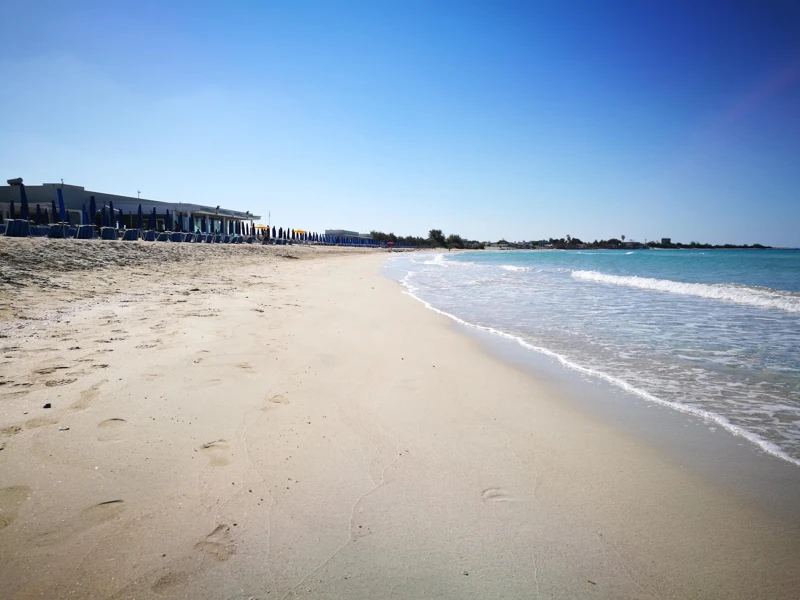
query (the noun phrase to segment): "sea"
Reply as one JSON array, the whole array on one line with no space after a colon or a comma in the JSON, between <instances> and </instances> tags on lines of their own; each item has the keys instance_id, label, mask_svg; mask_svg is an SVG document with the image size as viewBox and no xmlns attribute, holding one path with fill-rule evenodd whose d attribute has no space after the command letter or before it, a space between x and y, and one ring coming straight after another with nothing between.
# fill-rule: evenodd
<instances>
[{"instance_id":1,"label":"sea","mask_svg":"<svg viewBox=\"0 0 800 600\"><path fill-rule=\"evenodd\" d=\"M538 250L530 251L489 251L397 254L389 263L386 274L402 282L406 292L429 307L459 322L513 340L528 351L542 354L588 377L601 380L658 405L694 415L746 439L768 453L800 466L800 250Z\"/></svg>"}]
</instances>

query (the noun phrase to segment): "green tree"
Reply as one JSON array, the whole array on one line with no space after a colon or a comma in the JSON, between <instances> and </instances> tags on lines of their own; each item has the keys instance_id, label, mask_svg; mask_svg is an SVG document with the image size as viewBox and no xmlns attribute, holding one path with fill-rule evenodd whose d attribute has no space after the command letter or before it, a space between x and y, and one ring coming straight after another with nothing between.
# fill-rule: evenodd
<instances>
[{"instance_id":1,"label":"green tree","mask_svg":"<svg viewBox=\"0 0 800 600\"><path fill-rule=\"evenodd\" d=\"M433 229L429 231L428 237L435 245L440 246L445 246L446 240L442 230L437 229Z\"/></svg>"},{"instance_id":2,"label":"green tree","mask_svg":"<svg viewBox=\"0 0 800 600\"><path fill-rule=\"evenodd\" d=\"M447 237L446 241L446 245L451 248L455 248L464 249L464 241L459 234L452 234Z\"/></svg>"}]
</instances>

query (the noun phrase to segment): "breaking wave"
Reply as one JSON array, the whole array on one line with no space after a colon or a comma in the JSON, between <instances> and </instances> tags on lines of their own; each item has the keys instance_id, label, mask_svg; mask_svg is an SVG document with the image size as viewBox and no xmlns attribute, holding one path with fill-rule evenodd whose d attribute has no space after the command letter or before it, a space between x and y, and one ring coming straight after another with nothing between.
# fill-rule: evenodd
<instances>
[{"instance_id":1,"label":"breaking wave","mask_svg":"<svg viewBox=\"0 0 800 600\"><path fill-rule=\"evenodd\" d=\"M583 280L675 294L706 298L763 308L774 309L795 313L800 313L800 293L777 290L768 288L731 284L714 284L690 283L633 276L622 276L605 274L595 271L577 270L572 272L572 277Z\"/></svg>"}]
</instances>

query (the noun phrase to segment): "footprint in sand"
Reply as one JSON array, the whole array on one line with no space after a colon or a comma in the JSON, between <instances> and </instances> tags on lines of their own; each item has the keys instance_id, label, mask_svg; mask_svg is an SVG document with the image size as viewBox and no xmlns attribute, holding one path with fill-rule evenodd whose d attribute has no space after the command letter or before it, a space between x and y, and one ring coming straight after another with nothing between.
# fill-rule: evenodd
<instances>
[{"instance_id":1,"label":"footprint in sand","mask_svg":"<svg viewBox=\"0 0 800 600\"><path fill-rule=\"evenodd\" d=\"M8 426L0 429L0 435L10 436L18 433L22 431L22 427L17 425Z\"/></svg>"},{"instance_id":2,"label":"footprint in sand","mask_svg":"<svg viewBox=\"0 0 800 600\"><path fill-rule=\"evenodd\" d=\"M156 594L160 596L175 596L177 592L181 591L186 588L191 578L190 574L185 572L169 572L162 576L151 586L151 590Z\"/></svg>"},{"instance_id":3,"label":"footprint in sand","mask_svg":"<svg viewBox=\"0 0 800 600\"><path fill-rule=\"evenodd\" d=\"M199 542L195 545L195 549L211 556L219 561L227 561L235 552L235 546L231 538L230 532L231 528L225 524L219 524L203 541Z\"/></svg>"},{"instance_id":4,"label":"footprint in sand","mask_svg":"<svg viewBox=\"0 0 800 600\"><path fill-rule=\"evenodd\" d=\"M99 395L99 388L108 381L104 379L81 392L79 399L74 402L69 407L74 410L82 410L87 408Z\"/></svg>"},{"instance_id":5,"label":"footprint in sand","mask_svg":"<svg viewBox=\"0 0 800 600\"><path fill-rule=\"evenodd\" d=\"M220 439L200 445L200 450L208 456L210 466L215 467L220 467L229 464L228 458L222 455L230 449L225 439Z\"/></svg>"},{"instance_id":6,"label":"footprint in sand","mask_svg":"<svg viewBox=\"0 0 800 600\"><path fill-rule=\"evenodd\" d=\"M47 546L67 542L94 527L118 518L124 511L124 500L116 499L99 503L84 510L66 521L61 527L40 535L33 540L36 546Z\"/></svg>"},{"instance_id":7,"label":"footprint in sand","mask_svg":"<svg viewBox=\"0 0 800 600\"><path fill-rule=\"evenodd\" d=\"M136 346L135 348L141 350L145 349L149 349L157 347L157 344L153 343L149 344L141 344Z\"/></svg>"},{"instance_id":8,"label":"footprint in sand","mask_svg":"<svg viewBox=\"0 0 800 600\"><path fill-rule=\"evenodd\" d=\"M29 497L30 489L26 486L12 486L10 487L0 488L0 530L4 529L16 520L20 506Z\"/></svg>"},{"instance_id":9,"label":"footprint in sand","mask_svg":"<svg viewBox=\"0 0 800 600\"><path fill-rule=\"evenodd\" d=\"M112 418L100 422L97 426L99 432L97 437L98 441L106 442L109 441L122 441L122 435L127 424L127 420L120 418Z\"/></svg>"},{"instance_id":10,"label":"footprint in sand","mask_svg":"<svg viewBox=\"0 0 800 600\"><path fill-rule=\"evenodd\" d=\"M54 425L58 423L58 420L50 417L35 417L25 422L25 427L29 429L41 427L50 425Z\"/></svg>"},{"instance_id":11,"label":"footprint in sand","mask_svg":"<svg viewBox=\"0 0 800 600\"><path fill-rule=\"evenodd\" d=\"M54 373L57 370L68 369L68 366L57 366L53 367L49 367L36 370L34 373L41 375L46 375Z\"/></svg>"},{"instance_id":12,"label":"footprint in sand","mask_svg":"<svg viewBox=\"0 0 800 600\"><path fill-rule=\"evenodd\" d=\"M59 380L54 380L46 382L46 386L49 387L65 386L75 382L78 379L63 379Z\"/></svg>"},{"instance_id":13,"label":"footprint in sand","mask_svg":"<svg viewBox=\"0 0 800 600\"><path fill-rule=\"evenodd\" d=\"M268 403L260 409L263 411L268 411L272 406L272 404L289 404L288 400L285 396L281 394L277 394L267 399Z\"/></svg>"},{"instance_id":14,"label":"footprint in sand","mask_svg":"<svg viewBox=\"0 0 800 600\"><path fill-rule=\"evenodd\" d=\"M246 363L240 363L235 365L237 369L246 370L250 370L253 368L251 364L244 362Z\"/></svg>"},{"instance_id":15,"label":"footprint in sand","mask_svg":"<svg viewBox=\"0 0 800 600\"><path fill-rule=\"evenodd\" d=\"M481 496L483 501L488 502L508 502L512 501L512 499L507 492L501 488L488 488L482 492Z\"/></svg>"}]
</instances>

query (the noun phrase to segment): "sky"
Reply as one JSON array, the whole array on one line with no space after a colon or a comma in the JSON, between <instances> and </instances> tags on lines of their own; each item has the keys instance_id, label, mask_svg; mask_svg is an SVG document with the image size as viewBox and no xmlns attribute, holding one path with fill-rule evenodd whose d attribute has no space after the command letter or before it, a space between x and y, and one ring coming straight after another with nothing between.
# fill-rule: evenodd
<instances>
[{"instance_id":1,"label":"sky","mask_svg":"<svg viewBox=\"0 0 800 600\"><path fill-rule=\"evenodd\" d=\"M248 210L279 226L316 230L337 228L425 236L432 227L478 240L516 240L571 236L587 241L613 237L800 246L800 2L625 1L621 2L386 1L178 2L29 2L0 3L4 27L0 63L0 161L2 178L23 177L27 185L61 181L103 192Z\"/></svg>"}]
</instances>

